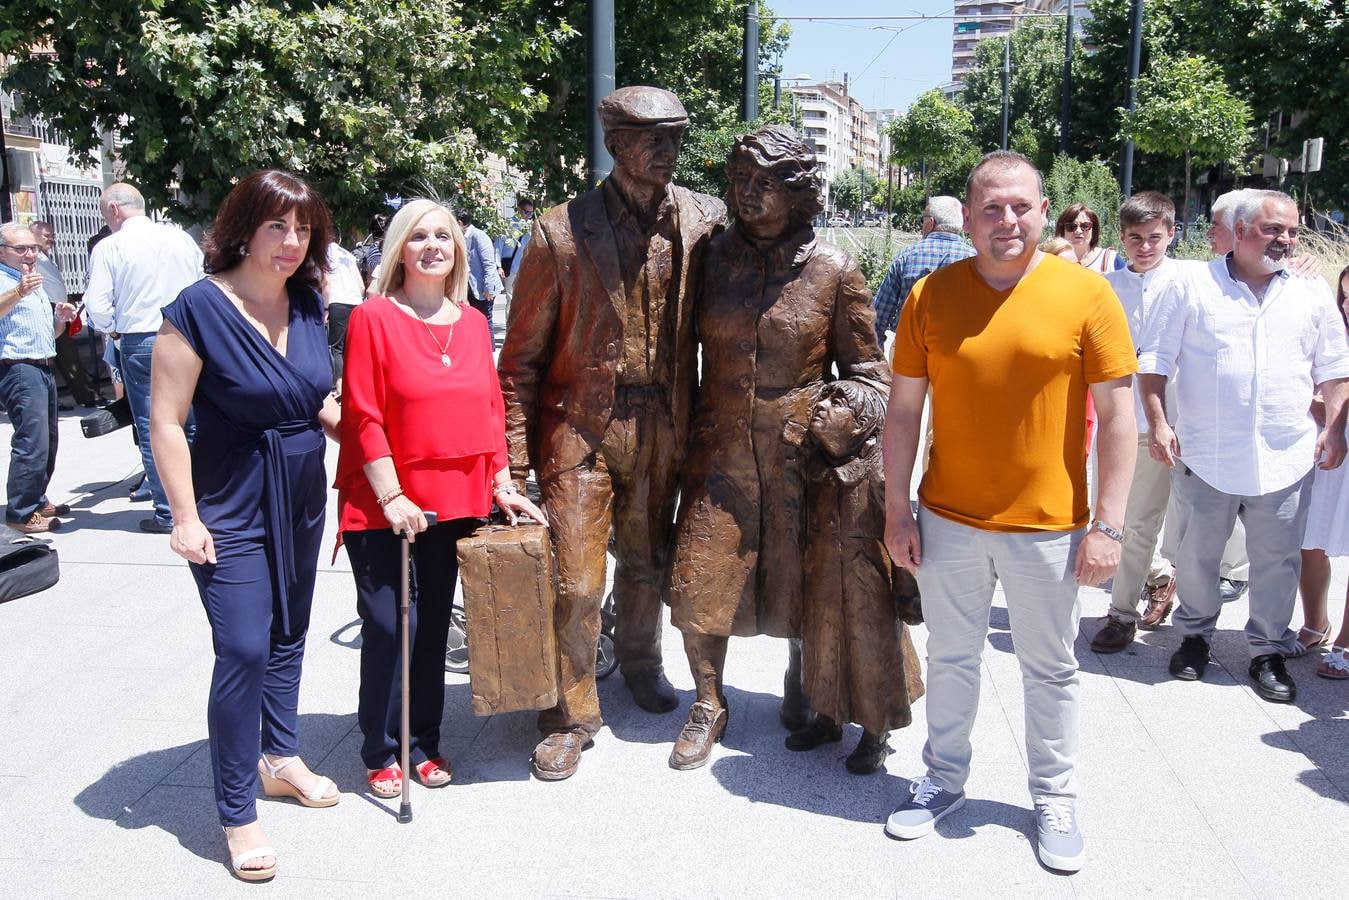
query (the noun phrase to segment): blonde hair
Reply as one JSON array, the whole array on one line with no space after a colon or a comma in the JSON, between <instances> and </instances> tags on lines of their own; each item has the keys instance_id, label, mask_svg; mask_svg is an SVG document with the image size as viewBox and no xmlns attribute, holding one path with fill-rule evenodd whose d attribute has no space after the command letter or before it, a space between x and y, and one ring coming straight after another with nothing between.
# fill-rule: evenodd
<instances>
[{"instance_id":1,"label":"blonde hair","mask_svg":"<svg viewBox=\"0 0 1349 900\"><path fill-rule=\"evenodd\" d=\"M1065 238L1056 236L1043 241L1038 245L1038 249L1043 252L1052 255L1058 255L1065 251L1072 251L1074 246Z\"/></svg>"},{"instance_id":2,"label":"blonde hair","mask_svg":"<svg viewBox=\"0 0 1349 900\"><path fill-rule=\"evenodd\" d=\"M418 222L428 213L439 210L448 216L449 228L455 250L455 256L449 276L445 279L445 297L462 306L467 302L469 273L466 243L461 229L452 210L435 200L419 198L406 202L393 217L386 230L378 277L374 285L376 294L387 296L404 283L404 275L402 257L404 247Z\"/></svg>"}]
</instances>

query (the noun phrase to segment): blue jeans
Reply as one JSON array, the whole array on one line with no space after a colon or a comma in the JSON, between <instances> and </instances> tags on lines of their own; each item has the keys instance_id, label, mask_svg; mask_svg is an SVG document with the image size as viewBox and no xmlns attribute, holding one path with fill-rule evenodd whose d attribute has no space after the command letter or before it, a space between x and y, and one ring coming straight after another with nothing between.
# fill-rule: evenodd
<instances>
[{"instance_id":1,"label":"blue jeans","mask_svg":"<svg viewBox=\"0 0 1349 900\"><path fill-rule=\"evenodd\" d=\"M139 447L148 485L152 494L155 519L164 524L171 524L172 519L166 495L159 478L153 457L150 435L151 360L157 332L122 334L118 345L124 388L140 438ZM190 444L196 429L190 414L185 427L187 437Z\"/></svg>"},{"instance_id":2,"label":"blue jeans","mask_svg":"<svg viewBox=\"0 0 1349 900\"><path fill-rule=\"evenodd\" d=\"M53 373L46 366L25 362L0 366L0 400L14 428L11 445L11 458L7 486L6 522L25 523L48 502L46 491L55 466L58 442L57 394Z\"/></svg>"}]
</instances>

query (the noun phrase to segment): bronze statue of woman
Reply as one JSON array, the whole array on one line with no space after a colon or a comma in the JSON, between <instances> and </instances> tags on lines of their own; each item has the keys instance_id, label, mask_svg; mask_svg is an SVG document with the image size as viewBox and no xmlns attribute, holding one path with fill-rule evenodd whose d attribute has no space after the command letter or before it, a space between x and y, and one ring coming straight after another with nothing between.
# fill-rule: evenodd
<instances>
[{"instance_id":1,"label":"bronze statue of woman","mask_svg":"<svg viewBox=\"0 0 1349 900\"><path fill-rule=\"evenodd\" d=\"M857 263L843 250L818 240L810 222L822 210L819 166L811 149L789 127L769 126L737 139L728 159L728 205L735 223L712 241L692 316L702 355L702 374L683 476L669 591L673 622L682 632L698 695L670 756L670 766L685 770L703 765L727 727L728 713L723 688L724 661L730 636L802 637L805 603L840 604L840 596L807 597L804 563L807 549L807 469L816 445L809 437L813 415L828 382L857 378L881 390L888 389L889 373L876 338L870 296Z\"/></svg>"}]
</instances>

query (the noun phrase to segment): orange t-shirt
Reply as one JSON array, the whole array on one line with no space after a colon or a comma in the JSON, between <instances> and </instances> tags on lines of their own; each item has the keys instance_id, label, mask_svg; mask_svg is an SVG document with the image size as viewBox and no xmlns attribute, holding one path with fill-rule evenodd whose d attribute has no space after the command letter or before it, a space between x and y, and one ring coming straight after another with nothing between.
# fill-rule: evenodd
<instances>
[{"instance_id":1,"label":"orange t-shirt","mask_svg":"<svg viewBox=\"0 0 1349 900\"><path fill-rule=\"evenodd\" d=\"M933 443L929 467L920 484L919 499L931 511L954 521L988 531L1065 531L1084 526L1089 516L1084 455L1088 385L1124 377L1138 371L1135 348L1122 307L1105 278L1057 257L1047 256L1009 291L995 291L977 274L974 257L947 266L918 281L904 306L895 341L891 367L898 375L928 379L931 388Z\"/></svg>"}]
</instances>

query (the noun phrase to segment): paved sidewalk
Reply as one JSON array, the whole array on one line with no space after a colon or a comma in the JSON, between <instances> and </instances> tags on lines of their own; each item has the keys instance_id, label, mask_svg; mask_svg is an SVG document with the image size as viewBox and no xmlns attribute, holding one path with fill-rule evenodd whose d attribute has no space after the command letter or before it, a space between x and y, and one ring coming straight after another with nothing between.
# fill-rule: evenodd
<instances>
[{"instance_id":1,"label":"paved sidewalk","mask_svg":"<svg viewBox=\"0 0 1349 900\"><path fill-rule=\"evenodd\" d=\"M902 844L883 835L882 823L919 767L926 705L917 703L915 725L894 735L887 772L866 778L849 776L841 763L859 734L851 727L844 743L801 755L785 751L776 715L787 649L775 639L733 640L727 675L732 720L725 744L703 771L669 770L665 760L693 694L677 632L667 626L664 643L669 672L684 701L677 712L655 717L635 709L617 677L600 684L608 726L571 780L549 785L530 779L527 760L536 738L532 714L473 717L465 677L449 675L445 730L456 781L441 791L413 788L415 822L398 826L395 806L366 795L356 727L357 661L354 593L345 554L320 572L301 698L304 758L345 792L336 809L311 811L286 802L260 801L260 816L280 855L280 876L268 886L244 885L231 878L214 812L204 716L212 657L209 631L186 566L161 538L136 531L149 506L126 501L127 477L139 467L127 431L85 441L73 414L64 415L53 500L71 500L77 512L56 539L64 571L58 587L0 608L0 897L385 897L422 895L526 897L1035 896L1302 897L1336 890L1349 828L1349 686L1314 677L1314 658L1289 663L1301 691L1295 707L1265 704L1245 685L1244 602L1225 609L1209 673L1201 684L1173 682L1164 667L1178 641L1169 627L1148 635L1130 652L1101 658L1087 649L1109 597L1097 589L1083 591L1082 819L1090 856L1085 870L1071 878L1049 872L1036 862L1026 781L1021 688L1002 601L996 601L984 657L983 701L974 731L975 761L967 806L925 840ZM1347 568L1338 561L1333 594L1341 595Z\"/></svg>"}]
</instances>

